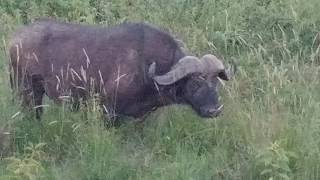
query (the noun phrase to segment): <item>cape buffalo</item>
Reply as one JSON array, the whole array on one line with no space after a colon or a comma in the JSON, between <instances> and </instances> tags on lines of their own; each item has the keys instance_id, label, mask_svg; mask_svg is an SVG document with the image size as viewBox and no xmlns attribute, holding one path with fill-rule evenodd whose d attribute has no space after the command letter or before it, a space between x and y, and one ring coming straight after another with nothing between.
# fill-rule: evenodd
<instances>
[{"instance_id":1,"label":"cape buffalo","mask_svg":"<svg viewBox=\"0 0 320 180\"><path fill-rule=\"evenodd\" d=\"M12 35L9 47L11 63L11 83L13 88L17 89L22 98L24 104L30 107L35 106L38 119L42 111L42 99L44 94L59 103L63 97L71 97L76 105L80 99L85 99L91 91L99 95L104 111L110 114L139 117L151 111L157 107L175 103L191 105L198 114L203 117L217 117L224 107L218 101L217 85L220 79L229 80L229 75L221 60L213 55L207 54L200 58L186 55L178 43L172 36L156 27L143 23L126 23L110 27L105 27L94 25L84 25L65 23L52 20L39 20L21 28Z\"/></svg>"}]
</instances>

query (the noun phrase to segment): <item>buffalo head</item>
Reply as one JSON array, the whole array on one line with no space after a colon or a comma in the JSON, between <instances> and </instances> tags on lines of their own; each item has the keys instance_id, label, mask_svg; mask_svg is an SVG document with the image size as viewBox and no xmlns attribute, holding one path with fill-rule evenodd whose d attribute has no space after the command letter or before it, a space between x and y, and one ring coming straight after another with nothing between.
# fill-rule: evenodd
<instances>
[{"instance_id":1,"label":"buffalo head","mask_svg":"<svg viewBox=\"0 0 320 180\"><path fill-rule=\"evenodd\" d=\"M149 69L149 73L157 84L164 86L169 86L174 84L184 79L182 91L182 97L185 102L189 104L197 111L200 116L205 117L215 117L219 115L223 109L223 105L219 103L218 86L221 80L229 80L231 75L230 68L226 69L221 60L219 60L215 55L208 54L199 59L194 56L186 56L182 58L172 67L170 71L165 74L161 75L154 75L155 69L155 64L152 64Z\"/></svg>"}]
</instances>

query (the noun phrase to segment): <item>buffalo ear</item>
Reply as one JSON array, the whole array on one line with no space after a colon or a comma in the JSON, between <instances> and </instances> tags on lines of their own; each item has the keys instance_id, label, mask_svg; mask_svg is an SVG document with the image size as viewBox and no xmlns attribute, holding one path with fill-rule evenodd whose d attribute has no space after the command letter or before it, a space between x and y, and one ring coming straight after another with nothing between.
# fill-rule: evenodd
<instances>
[{"instance_id":1,"label":"buffalo ear","mask_svg":"<svg viewBox=\"0 0 320 180\"><path fill-rule=\"evenodd\" d=\"M218 77L222 79L223 80L227 81L230 80L230 74L229 76L226 70L224 70L218 73Z\"/></svg>"},{"instance_id":2,"label":"buffalo ear","mask_svg":"<svg viewBox=\"0 0 320 180\"><path fill-rule=\"evenodd\" d=\"M230 65L228 68L223 70L219 72L217 76L221 79L227 81L228 81L235 75L237 68L237 66L235 65Z\"/></svg>"}]
</instances>

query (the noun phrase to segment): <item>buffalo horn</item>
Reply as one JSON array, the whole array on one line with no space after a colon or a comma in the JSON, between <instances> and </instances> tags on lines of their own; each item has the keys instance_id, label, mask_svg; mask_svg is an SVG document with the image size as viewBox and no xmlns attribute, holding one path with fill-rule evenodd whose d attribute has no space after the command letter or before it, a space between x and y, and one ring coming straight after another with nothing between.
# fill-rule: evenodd
<instances>
[{"instance_id":1,"label":"buffalo horn","mask_svg":"<svg viewBox=\"0 0 320 180\"><path fill-rule=\"evenodd\" d=\"M153 74L152 77L158 84L163 85L170 85L187 76L194 73L199 73L207 75L220 76L220 75L224 76L225 75L226 76L221 78L228 81L228 77L223 64L220 60L213 55L209 54L207 54L200 59L194 56L186 56L182 58L173 66L169 72L163 75L156 76L154 75L155 69L155 64L152 64L149 69L149 75Z\"/></svg>"}]
</instances>

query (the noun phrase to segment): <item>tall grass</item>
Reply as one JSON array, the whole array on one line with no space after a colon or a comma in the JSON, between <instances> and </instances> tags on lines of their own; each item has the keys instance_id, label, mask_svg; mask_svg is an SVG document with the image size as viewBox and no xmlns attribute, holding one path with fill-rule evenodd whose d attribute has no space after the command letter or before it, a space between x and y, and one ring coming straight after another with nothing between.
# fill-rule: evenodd
<instances>
[{"instance_id":1,"label":"tall grass","mask_svg":"<svg viewBox=\"0 0 320 180\"><path fill-rule=\"evenodd\" d=\"M68 1L56 0L5 0L0 2L0 34L1 38L0 67L0 158L0 179L184 179L320 179L320 105L319 56L320 0L222 0L108 0L72 0ZM72 112L65 106L57 106L48 100L42 122L37 121L27 113L21 111L13 99L8 80L8 58L5 52L7 37L16 27L44 16L51 16L70 22L111 25L127 21L146 21L159 26L173 33L185 43L191 53L198 55L211 52L228 61L234 60L238 65L238 71L234 79L220 89L225 108L223 115L215 119L208 120L202 119L193 112L190 107L177 105L161 108L150 115L143 124L127 123L119 128L103 128L100 110L94 104L85 108L86 112Z\"/></svg>"}]
</instances>

